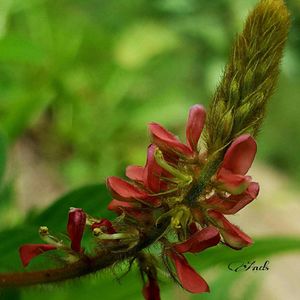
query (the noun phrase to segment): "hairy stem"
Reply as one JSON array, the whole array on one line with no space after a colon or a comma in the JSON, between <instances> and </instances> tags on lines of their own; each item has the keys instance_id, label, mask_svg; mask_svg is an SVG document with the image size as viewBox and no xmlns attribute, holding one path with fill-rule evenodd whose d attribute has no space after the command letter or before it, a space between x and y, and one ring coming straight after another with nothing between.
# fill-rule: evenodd
<instances>
[{"instance_id":1,"label":"hairy stem","mask_svg":"<svg viewBox=\"0 0 300 300\"><path fill-rule=\"evenodd\" d=\"M217 151L217 153L208 158L208 160L202 171L200 176L198 180L191 188L186 196L186 200L189 204L193 206L197 201L200 195L204 193L207 186L210 182L212 177L217 171L223 158L223 153L218 153Z\"/></svg>"},{"instance_id":2,"label":"hairy stem","mask_svg":"<svg viewBox=\"0 0 300 300\"><path fill-rule=\"evenodd\" d=\"M139 253L139 252L147 247L157 240L166 229L168 227L170 220L168 219L163 224L159 224L159 226L151 229L141 239L139 244L132 249L124 253L115 253L108 250L103 250L93 257L86 256L78 261L59 268L49 269L39 271L7 273L0 274L0 288L21 287L39 284L44 284L65 281L65 280L77 278L86 275L91 274L113 265L115 263L120 262L126 259L136 257Z\"/></svg>"}]
</instances>

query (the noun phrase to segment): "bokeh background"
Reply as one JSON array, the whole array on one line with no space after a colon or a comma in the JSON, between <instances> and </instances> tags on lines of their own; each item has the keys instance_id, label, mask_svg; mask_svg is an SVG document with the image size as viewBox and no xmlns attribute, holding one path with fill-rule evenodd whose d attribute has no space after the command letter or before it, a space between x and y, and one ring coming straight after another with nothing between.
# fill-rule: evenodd
<instances>
[{"instance_id":1,"label":"bokeh background","mask_svg":"<svg viewBox=\"0 0 300 300\"><path fill-rule=\"evenodd\" d=\"M102 183L109 174L123 176L127 164L144 164L146 148L149 142L146 124L151 121L159 122L183 138L184 126L189 106L196 103L208 105L226 62L236 33L241 30L247 13L255 4L256 0L152 0L84 0L0 0L0 155L0 254L9 251L14 253L8 260L20 269L15 260L18 238L26 227L31 233L30 238L37 234L28 224L46 220L45 211L51 220L48 207L60 196L69 191L88 185ZM292 16L292 26L284 58L278 87L269 105L269 111L258 140L258 156L251 173L261 184L261 197L233 219L249 234L258 238L270 236L275 249L279 242L287 252L276 256L260 253L257 262L262 264L269 259L272 267L268 272L248 272L244 274L231 274L226 267L207 266L204 276L211 283L214 290L209 296L192 296L167 283L162 285L164 299L300 299L300 291L296 278L300 277L299 235L300 193L300 6L299 0L287 0ZM107 299L141 299L138 276L133 275L121 280L121 286L113 278L111 270L98 276L44 289L9 290L0 292L0 299L40 299L82 299L86 296ZM101 199L86 192L80 199L94 200L94 207L104 208L110 199L106 195ZM295 239L290 249L284 240L279 239L285 235ZM64 217L61 222L65 225L68 210L60 212ZM60 223L52 209L52 223ZM6 261L0 269L8 271L10 264ZM23 241L31 242L28 235Z\"/></svg>"}]
</instances>

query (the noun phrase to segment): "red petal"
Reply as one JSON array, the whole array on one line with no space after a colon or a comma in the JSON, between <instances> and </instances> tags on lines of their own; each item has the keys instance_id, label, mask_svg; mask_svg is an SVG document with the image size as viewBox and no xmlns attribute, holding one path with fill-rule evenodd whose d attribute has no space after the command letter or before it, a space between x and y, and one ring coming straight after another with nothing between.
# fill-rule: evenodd
<instances>
[{"instance_id":1,"label":"red petal","mask_svg":"<svg viewBox=\"0 0 300 300\"><path fill-rule=\"evenodd\" d=\"M225 210L223 213L226 214L234 214L240 210L254 200L257 196L259 192L259 184L255 182L251 182L249 186L246 191L242 194L238 195L232 195L229 197L229 201L233 201L231 202L236 204L230 209Z\"/></svg>"},{"instance_id":2,"label":"red petal","mask_svg":"<svg viewBox=\"0 0 300 300\"><path fill-rule=\"evenodd\" d=\"M147 188L156 193L160 192L160 177L162 173L163 169L157 164L154 155L155 151L157 147L155 145L151 144L148 148L147 157L147 162L145 167L144 176L144 181Z\"/></svg>"},{"instance_id":3,"label":"red petal","mask_svg":"<svg viewBox=\"0 0 300 300\"><path fill-rule=\"evenodd\" d=\"M189 239L182 243L176 244L172 247L179 253L184 253L186 252L197 253L204 250L209 247L215 246L219 243L220 239L219 231L214 227L210 226L208 227L198 231L192 235Z\"/></svg>"},{"instance_id":4,"label":"red petal","mask_svg":"<svg viewBox=\"0 0 300 300\"><path fill-rule=\"evenodd\" d=\"M232 195L227 198L221 198L218 196L213 196L210 198L206 200L206 206L223 214L234 214L240 210L254 200L257 196L259 191L259 187L258 183L254 182L251 182L249 186L245 192L239 195Z\"/></svg>"},{"instance_id":5,"label":"red petal","mask_svg":"<svg viewBox=\"0 0 300 300\"><path fill-rule=\"evenodd\" d=\"M116 212L118 214L122 214L124 208L131 208L136 207L136 203L121 201L114 199L109 203L108 207L108 211L109 210Z\"/></svg>"},{"instance_id":6,"label":"red petal","mask_svg":"<svg viewBox=\"0 0 300 300\"><path fill-rule=\"evenodd\" d=\"M189 112L188 123L187 121L186 131L187 143L192 150L197 151L197 148L198 142L204 126L206 117L206 112L203 106L201 105L195 105L193 106L192 106Z\"/></svg>"},{"instance_id":7,"label":"red petal","mask_svg":"<svg viewBox=\"0 0 300 300\"><path fill-rule=\"evenodd\" d=\"M67 229L71 242L71 249L77 252L81 252L81 242L83 235L85 227L86 221L86 215L82 209L78 208L71 208L69 212L69 216L68 220Z\"/></svg>"},{"instance_id":8,"label":"red petal","mask_svg":"<svg viewBox=\"0 0 300 300\"><path fill-rule=\"evenodd\" d=\"M152 221L152 211L148 208L142 207L140 204L131 202L130 203L126 202L120 201L113 199L108 206L108 209L115 212L119 215L123 213L125 213L138 220L146 221L151 219Z\"/></svg>"},{"instance_id":9,"label":"red petal","mask_svg":"<svg viewBox=\"0 0 300 300\"><path fill-rule=\"evenodd\" d=\"M139 166L135 166L131 165L133 166L128 166L126 169L126 176L130 179L134 181L143 182L144 167Z\"/></svg>"},{"instance_id":10,"label":"red petal","mask_svg":"<svg viewBox=\"0 0 300 300\"><path fill-rule=\"evenodd\" d=\"M149 128L153 143L155 144L163 151L170 153L180 154L186 156L192 156L194 153L188 146L182 143L171 133L165 129L160 125L156 123L149 123Z\"/></svg>"},{"instance_id":11,"label":"red petal","mask_svg":"<svg viewBox=\"0 0 300 300\"><path fill-rule=\"evenodd\" d=\"M236 174L245 175L248 171L251 166L255 156L257 150L257 146L255 141L249 134L245 134L234 140L234 141L230 146L226 152L221 168L224 168Z\"/></svg>"},{"instance_id":12,"label":"red petal","mask_svg":"<svg viewBox=\"0 0 300 300\"><path fill-rule=\"evenodd\" d=\"M93 230L95 228L101 228L103 232L110 234L112 234L116 233L116 231L113 227L112 223L107 219L103 219L99 222L96 222L92 224L91 229Z\"/></svg>"},{"instance_id":13,"label":"red petal","mask_svg":"<svg viewBox=\"0 0 300 300\"><path fill-rule=\"evenodd\" d=\"M251 238L242 231L235 225L230 223L221 213L214 211L210 211L208 212L210 217L214 218L219 227L220 232L226 243L228 245L233 248L238 250L244 247L251 245L253 242Z\"/></svg>"},{"instance_id":14,"label":"red petal","mask_svg":"<svg viewBox=\"0 0 300 300\"><path fill-rule=\"evenodd\" d=\"M117 198L119 200L131 201L135 201L137 199L144 199L148 197L148 194L135 186L126 181L122 179L117 177L112 176L107 179L107 185L111 192L113 196Z\"/></svg>"},{"instance_id":15,"label":"red petal","mask_svg":"<svg viewBox=\"0 0 300 300\"><path fill-rule=\"evenodd\" d=\"M52 245L46 244L24 244L26 245L22 245L19 249L19 252L22 263L25 268L30 262L33 258L43 253L44 252L57 249L57 247Z\"/></svg>"},{"instance_id":16,"label":"red petal","mask_svg":"<svg viewBox=\"0 0 300 300\"><path fill-rule=\"evenodd\" d=\"M143 295L145 299L146 300L160 300L160 290L158 284L156 280L150 277L149 278L149 279L145 286L144 287L142 291Z\"/></svg>"},{"instance_id":17,"label":"red petal","mask_svg":"<svg viewBox=\"0 0 300 300\"><path fill-rule=\"evenodd\" d=\"M220 183L219 188L224 190L232 194L237 195L242 193L246 190L249 185L251 181L251 177L250 176L246 176L233 173L231 171L224 168L221 168L217 175L217 181Z\"/></svg>"},{"instance_id":18,"label":"red petal","mask_svg":"<svg viewBox=\"0 0 300 300\"><path fill-rule=\"evenodd\" d=\"M124 180L120 178L112 176L107 179L107 185L113 196L119 200L124 201L132 202L139 201L146 204L156 207L160 205L160 200L157 198L150 195L144 191Z\"/></svg>"},{"instance_id":19,"label":"red petal","mask_svg":"<svg viewBox=\"0 0 300 300\"><path fill-rule=\"evenodd\" d=\"M183 255L171 251L167 253L172 259L175 265L176 270L179 281L180 281L183 288L192 293L198 293L209 292L209 288L206 282L188 263L186 259Z\"/></svg>"}]
</instances>

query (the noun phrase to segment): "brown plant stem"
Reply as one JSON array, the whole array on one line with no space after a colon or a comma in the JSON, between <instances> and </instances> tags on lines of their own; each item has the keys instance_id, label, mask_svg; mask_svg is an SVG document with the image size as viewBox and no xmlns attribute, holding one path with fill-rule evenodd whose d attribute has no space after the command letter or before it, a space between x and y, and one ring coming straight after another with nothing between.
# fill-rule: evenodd
<instances>
[{"instance_id":1,"label":"brown plant stem","mask_svg":"<svg viewBox=\"0 0 300 300\"><path fill-rule=\"evenodd\" d=\"M138 245L126 252L122 253L115 253L108 250L104 250L100 252L95 256L91 257L85 256L77 262L71 263L63 267L29 272L17 272L0 274L0 288L21 287L29 286L39 284L45 284L59 282L80 277L83 276L94 273L103 269L111 266L115 263L120 262L126 259L136 257L140 251L144 249L157 240L169 225L169 220L166 220L166 222L159 225L159 227L151 228L141 239Z\"/></svg>"},{"instance_id":2,"label":"brown plant stem","mask_svg":"<svg viewBox=\"0 0 300 300\"><path fill-rule=\"evenodd\" d=\"M205 193L205 189L210 182L211 181L211 177L216 173L222 161L224 155L223 152L220 151L214 154L213 154L209 157L208 157L206 165L205 165L197 182L193 185L189 191L186 196L186 201L192 206L196 204L201 194Z\"/></svg>"}]
</instances>

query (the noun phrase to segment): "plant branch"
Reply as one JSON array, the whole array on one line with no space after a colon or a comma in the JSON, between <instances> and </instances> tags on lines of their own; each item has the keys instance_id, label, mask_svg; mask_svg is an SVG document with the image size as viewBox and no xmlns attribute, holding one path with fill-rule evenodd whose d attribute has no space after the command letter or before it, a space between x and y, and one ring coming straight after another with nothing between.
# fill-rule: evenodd
<instances>
[{"instance_id":1,"label":"plant branch","mask_svg":"<svg viewBox=\"0 0 300 300\"><path fill-rule=\"evenodd\" d=\"M8 273L0 274L0 288L19 287L29 286L39 284L44 284L58 282L76 278L97 272L110 266L116 263L132 257L133 258L137 256L139 252L146 248L159 238L169 225L169 220L166 220L166 222L161 224L155 228L151 228L141 239L138 245L124 253L115 253L108 250L104 250L100 252L95 256L91 257L86 256L78 261L62 267L37 271Z\"/></svg>"}]
</instances>

